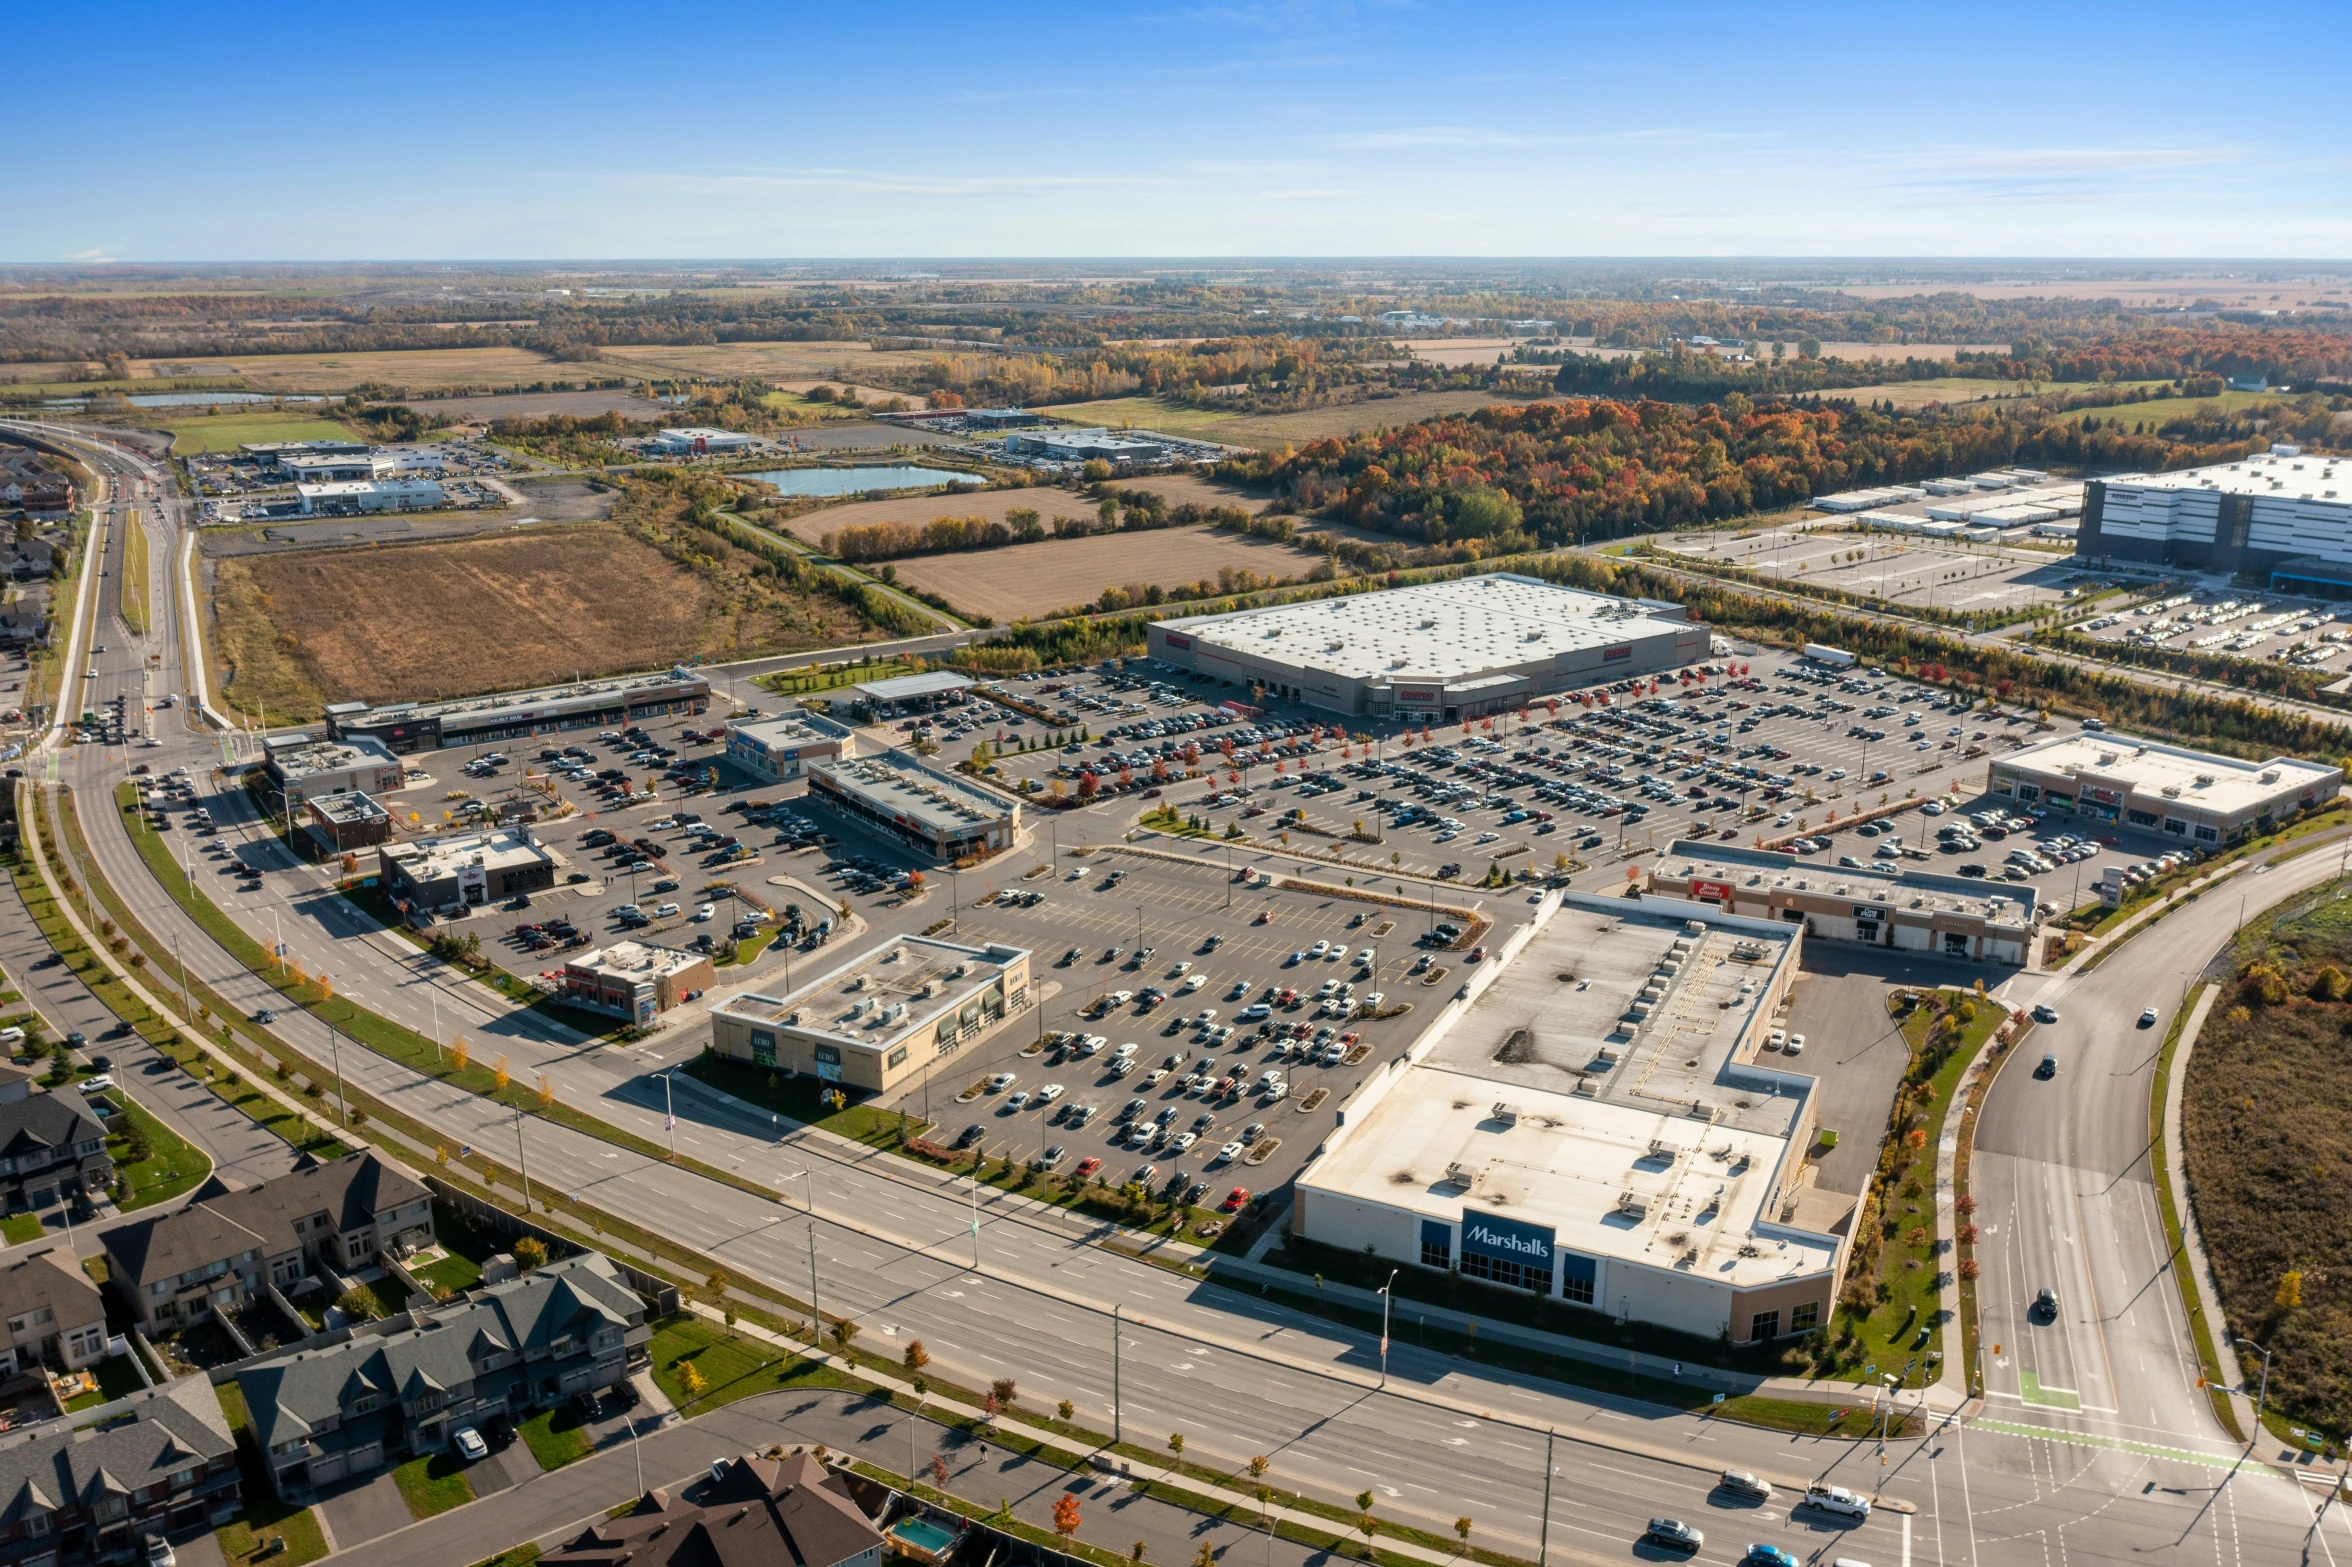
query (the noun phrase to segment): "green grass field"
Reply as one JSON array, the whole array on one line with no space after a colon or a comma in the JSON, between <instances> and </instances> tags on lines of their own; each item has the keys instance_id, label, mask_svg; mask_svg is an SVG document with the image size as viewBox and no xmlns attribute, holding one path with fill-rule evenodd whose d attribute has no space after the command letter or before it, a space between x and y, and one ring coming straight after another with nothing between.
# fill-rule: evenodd
<instances>
[{"instance_id":1,"label":"green grass field","mask_svg":"<svg viewBox=\"0 0 2352 1567\"><path fill-rule=\"evenodd\" d=\"M124 524L124 563L118 589L122 618L137 632L144 634L149 630L150 580L150 553L148 533L136 511L127 514Z\"/></svg>"},{"instance_id":2,"label":"green grass field","mask_svg":"<svg viewBox=\"0 0 2352 1567\"><path fill-rule=\"evenodd\" d=\"M797 1356L755 1340L744 1338L699 1318L682 1316L666 1319L657 1326L650 1348L652 1366L657 1382L683 1416L690 1417L783 1385L803 1362ZM701 1392L689 1392L685 1368L691 1366L699 1376Z\"/></svg>"},{"instance_id":3,"label":"green grass field","mask_svg":"<svg viewBox=\"0 0 2352 1567\"><path fill-rule=\"evenodd\" d=\"M38 1214L30 1212L8 1214L0 1220L0 1244L12 1246L39 1239L45 1229Z\"/></svg>"},{"instance_id":4,"label":"green grass field","mask_svg":"<svg viewBox=\"0 0 2352 1567\"><path fill-rule=\"evenodd\" d=\"M420 1456L398 1466L393 1472L395 1483L413 1518L421 1520L463 1505L475 1499L461 1459L450 1453Z\"/></svg>"},{"instance_id":5,"label":"green grass field","mask_svg":"<svg viewBox=\"0 0 2352 1567\"><path fill-rule=\"evenodd\" d=\"M588 1438L580 1431L576 1416L567 1408L545 1411L520 1424L519 1433L543 1471L551 1471L588 1456L591 1449Z\"/></svg>"},{"instance_id":6,"label":"green grass field","mask_svg":"<svg viewBox=\"0 0 2352 1567\"><path fill-rule=\"evenodd\" d=\"M355 439L353 431L339 422L273 410L250 413L207 413L191 410L168 410L172 417L154 422L153 428L169 431L175 436L174 455L184 456L196 453L231 450L244 442Z\"/></svg>"},{"instance_id":7,"label":"green grass field","mask_svg":"<svg viewBox=\"0 0 2352 1567\"><path fill-rule=\"evenodd\" d=\"M2152 429L2170 420L2206 413L2233 415L2253 410L2289 408L2295 400L2278 392L2246 392L2226 391L2212 396L2192 398L2180 397L2141 402L2117 403L2072 410L2064 417L2077 420L2083 415L2112 416L2127 425L2144 421Z\"/></svg>"},{"instance_id":8,"label":"green grass field","mask_svg":"<svg viewBox=\"0 0 2352 1567\"><path fill-rule=\"evenodd\" d=\"M1035 411L1055 418L1112 427L1129 426L1152 428L1171 433L1191 429L1205 429L1237 417L1229 411L1196 409L1148 397L1127 397L1087 403L1046 406Z\"/></svg>"},{"instance_id":9,"label":"green grass field","mask_svg":"<svg viewBox=\"0 0 2352 1567\"><path fill-rule=\"evenodd\" d=\"M126 1212L171 1200L201 1183L210 1171L210 1160L202 1153L117 1090L99 1096L117 1105L120 1113L108 1119L108 1154L115 1160L119 1179L129 1182L130 1194L119 1206ZM146 1158L132 1159L134 1142L146 1149Z\"/></svg>"}]
</instances>

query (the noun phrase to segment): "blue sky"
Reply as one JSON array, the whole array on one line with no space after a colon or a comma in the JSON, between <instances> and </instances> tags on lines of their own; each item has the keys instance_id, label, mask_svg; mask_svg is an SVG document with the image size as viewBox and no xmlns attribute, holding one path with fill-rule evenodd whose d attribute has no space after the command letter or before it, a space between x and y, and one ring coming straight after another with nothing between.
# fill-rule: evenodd
<instances>
[{"instance_id":1,"label":"blue sky","mask_svg":"<svg viewBox=\"0 0 2352 1567\"><path fill-rule=\"evenodd\" d=\"M0 261L1077 256L1501 255L2352 256L2352 102L2341 88L2344 7L2286 1L2242 9L2156 0L2127 5L1325 5L564 5L241 5L89 3L11 9L10 220L0 227Z\"/></svg>"}]
</instances>

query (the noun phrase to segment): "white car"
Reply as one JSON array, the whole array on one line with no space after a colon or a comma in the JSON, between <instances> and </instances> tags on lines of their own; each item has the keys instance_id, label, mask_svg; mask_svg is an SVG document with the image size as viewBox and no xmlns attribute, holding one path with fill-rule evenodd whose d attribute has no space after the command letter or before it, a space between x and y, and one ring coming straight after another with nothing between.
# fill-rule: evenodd
<instances>
[{"instance_id":1,"label":"white car","mask_svg":"<svg viewBox=\"0 0 2352 1567\"><path fill-rule=\"evenodd\" d=\"M115 1085L110 1073L98 1073L83 1081L81 1091L86 1095L111 1090Z\"/></svg>"},{"instance_id":2,"label":"white car","mask_svg":"<svg viewBox=\"0 0 2352 1567\"><path fill-rule=\"evenodd\" d=\"M1172 966L1170 973L1170 977L1180 977L1189 973L1193 966L1190 960L1181 960Z\"/></svg>"},{"instance_id":3,"label":"white car","mask_svg":"<svg viewBox=\"0 0 2352 1567\"><path fill-rule=\"evenodd\" d=\"M1054 1102L1065 1093L1065 1086L1059 1083L1046 1083L1036 1093L1037 1102L1041 1104Z\"/></svg>"},{"instance_id":4,"label":"white car","mask_svg":"<svg viewBox=\"0 0 2352 1567\"><path fill-rule=\"evenodd\" d=\"M1010 1072L1002 1072L990 1077L986 1090L991 1093L1002 1092L1012 1086L1017 1080L1017 1075Z\"/></svg>"},{"instance_id":5,"label":"white car","mask_svg":"<svg viewBox=\"0 0 2352 1567\"><path fill-rule=\"evenodd\" d=\"M1801 1054L1805 1046L1805 1036L1800 1033L1792 1033L1788 1037L1783 1048L1785 1053L1790 1056L1795 1056Z\"/></svg>"},{"instance_id":6,"label":"white car","mask_svg":"<svg viewBox=\"0 0 2352 1567\"><path fill-rule=\"evenodd\" d=\"M1237 1016L1241 1022L1253 1022L1263 1020L1271 1016L1271 1008L1267 1003L1259 1002L1244 1008Z\"/></svg>"},{"instance_id":7,"label":"white car","mask_svg":"<svg viewBox=\"0 0 2352 1567\"><path fill-rule=\"evenodd\" d=\"M1245 1151L1244 1144L1238 1141L1227 1143L1220 1148L1211 1162L1219 1164L1230 1163L1240 1158Z\"/></svg>"},{"instance_id":8,"label":"white car","mask_svg":"<svg viewBox=\"0 0 2352 1567\"><path fill-rule=\"evenodd\" d=\"M692 918L696 922L708 922L715 916L715 905L707 902L700 905Z\"/></svg>"},{"instance_id":9,"label":"white car","mask_svg":"<svg viewBox=\"0 0 2352 1567\"><path fill-rule=\"evenodd\" d=\"M655 917L671 917L680 914L680 906L674 902L666 902L657 906L654 912Z\"/></svg>"},{"instance_id":10,"label":"white car","mask_svg":"<svg viewBox=\"0 0 2352 1567\"><path fill-rule=\"evenodd\" d=\"M1207 975L1197 973L1188 977L1180 987L1177 994L1190 994L1203 988L1207 982Z\"/></svg>"},{"instance_id":11,"label":"white car","mask_svg":"<svg viewBox=\"0 0 2352 1567\"><path fill-rule=\"evenodd\" d=\"M487 1457L489 1450L485 1441L475 1429L469 1426L455 1433L453 1443L462 1457L469 1462L479 1461Z\"/></svg>"},{"instance_id":12,"label":"white car","mask_svg":"<svg viewBox=\"0 0 2352 1567\"><path fill-rule=\"evenodd\" d=\"M1180 1155L1188 1151L1198 1140L1198 1134L1188 1131L1175 1135L1168 1145L1171 1153Z\"/></svg>"},{"instance_id":13,"label":"white car","mask_svg":"<svg viewBox=\"0 0 2352 1567\"><path fill-rule=\"evenodd\" d=\"M1007 1110L1018 1111L1027 1107L1032 1097L1028 1090L1019 1090L1010 1095L1005 1102Z\"/></svg>"},{"instance_id":14,"label":"white car","mask_svg":"<svg viewBox=\"0 0 2352 1567\"><path fill-rule=\"evenodd\" d=\"M1323 958L1329 949L1330 943L1326 940L1317 940L1307 951L1306 956L1310 959L1318 960Z\"/></svg>"},{"instance_id":15,"label":"white car","mask_svg":"<svg viewBox=\"0 0 2352 1567\"><path fill-rule=\"evenodd\" d=\"M1106 1047L1109 1042L1106 1036L1096 1035L1089 1035L1080 1043L1079 1048L1082 1054L1090 1056L1098 1053ZM1134 1047L1128 1046L1131 1053Z\"/></svg>"}]
</instances>

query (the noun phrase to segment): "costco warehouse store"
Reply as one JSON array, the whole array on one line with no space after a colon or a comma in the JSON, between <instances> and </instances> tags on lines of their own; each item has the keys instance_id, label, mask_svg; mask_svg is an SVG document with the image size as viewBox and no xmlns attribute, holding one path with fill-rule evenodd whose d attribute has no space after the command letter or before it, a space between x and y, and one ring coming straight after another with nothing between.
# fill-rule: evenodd
<instances>
[{"instance_id":1,"label":"costco warehouse store","mask_svg":"<svg viewBox=\"0 0 2352 1567\"><path fill-rule=\"evenodd\" d=\"M1681 667L1709 656L1711 633L1680 605L1591 593L1508 572L1157 623L1148 629L1149 654L1158 659L1302 704L1342 714L1415 721L1448 721L1517 708L1531 699L1581 686Z\"/></svg>"}]
</instances>

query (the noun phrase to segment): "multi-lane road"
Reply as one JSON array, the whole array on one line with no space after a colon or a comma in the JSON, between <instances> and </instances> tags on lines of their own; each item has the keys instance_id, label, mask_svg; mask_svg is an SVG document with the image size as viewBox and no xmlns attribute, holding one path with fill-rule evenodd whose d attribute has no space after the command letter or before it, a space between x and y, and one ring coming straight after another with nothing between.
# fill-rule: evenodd
<instances>
[{"instance_id":1,"label":"multi-lane road","mask_svg":"<svg viewBox=\"0 0 2352 1567\"><path fill-rule=\"evenodd\" d=\"M626 1216L666 1215L665 1228L746 1278L807 1297L812 1249L824 1309L858 1318L877 1347L918 1337L960 1381L1012 1375L1029 1399L1072 1398L1098 1427L1112 1421L1112 1308L1120 1308L1118 1417L1131 1440L1185 1434L1187 1455L1234 1463L1265 1452L1279 1481L1336 1501L1370 1488L1384 1511L1441 1529L1468 1513L1485 1544L1532 1555L1537 1539L1546 1428L1559 1429L1549 1547L1572 1561L1624 1562L1649 1515L1680 1514L1708 1529L1703 1561L1733 1561L1748 1540L1781 1544L1805 1559L1984 1563L2352 1561L2352 1532L2338 1512L2315 1533L2316 1497L2226 1444L2197 1393L2148 1200L2144 1155L2148 1061L2161 1034L2130 1026L2146 998L2171 1004L2186 973L2227 936L2237 900L2210 898L2084 977L2015 976L2003 996L2060 1005L2058 1078L2005 1074L1984 1120L1977 1180L1986 1234L1987 1404L1979 1414L1888 1450L1883 1476L1875 1450L1708 1422L1578 1392L1396 1344L1387 1391L1376 1390L1376 1345L1362 1335L1153 1267L1102 1247L1093 1228L992 1196L975 1246L966 1187L812 1133L786 1134L681 1095L681 1149L787 1194L766 1199L539 1120L517 1125L484 1101L345 1042L344 1074L450 1140L503 1149L524 1138L533 1176ZM345 993L412 1023L438 1010L442 1029L552 1075L565 1099L655 1141L664 1136L656 1062L558 1035L365 926L323 885L287 896L275 927ZM275 998L163 894L104 799L136 759L206 774L219 744L181 711L149 715L165 744L133 754L86 745L58 751L53 776L74 786L99 869L158 936L178 943L192 974L254 1009ZM108 646L66 665L98 675L60 707L186 690L177 503L141 500L162 603L147 639L110 626L107 593L89 593L76 647ZM1707 1472L1728 1465L1796 1482L1819 1475L1904 1503L1851 1532L1784 1504L1728 1510ZM168 493L168 473L138 454L101 447L91 460L112 478ZM2314 855L2247 883L2266 902L2327 873L2333 856ZM322 1026L294 1012L274 1030L322 1064L334 1048ZM2060 1289L2059 1321L2029 1329L2015 1315L2044 1282ZM274 927L243 911L265 943ZM241 791L212 802L228 817Z\"/></svg>"}]
</instances>

